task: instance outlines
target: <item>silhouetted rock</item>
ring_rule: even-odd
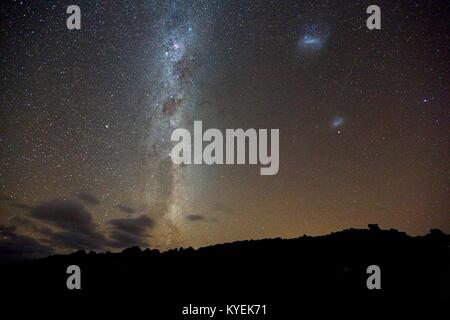
[[[450,245],[450,235],[448,235],[444,233],[439,229],[430,229],[430,231],[424,238],[430,241],[432,241],[440,243],[445,243],[449,245]]]
[[[142,251],[139,246],[138,248],[137,246],[135,247],[127,248],[121,251],[122,254],[129,256],[137,256],[141,254],[142,252]]]
[[[81,250],[81,249],[76,251],[72,253],[71,254],[71,255],[78,256],[85,256],[88,254],[84,251],[86,250]]]

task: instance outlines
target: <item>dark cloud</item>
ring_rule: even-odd
[[[109,221],[108,223],[111,227],[110,240],[110,245],[113,247],[120,248],[134,246],[147,246],[146,240],[147,236],[147,232],[154,226],[154,220],[146,215],[142,215],[136,218],[114,219]]]
[[[56,246],[72,249],[98,250],[104,250],[106,245],[108,244],[108,240],[104,236],[104,235],[98,232],[94,233],[83,233],[70,231],[52,232],[49,242]]]
[[[39,233],[43,235],[49,236],[50,235],[54,234],[54,231],[50,228],[46,226],[36,225],[37,224],[32,224],[31,227],[34,232]]]
[[[13,225],[7,226],[1,225],[0,223],[0,235],[5,236],[9,236],[11,234],[15,233],[17,229],[17,227]]]
[[[36,231],[45,234],[49,237],[48,242],[60,248],[95,250],[102,250],[107,244],[107,238],[98,230],[97,225],[93,220],[91,213],[79,202],[68,200],[56,199],[42,204],[34,208],[30,212],[30,216],[39,221],[57,227],[59,230],[54,231],[46,227],[36,227]]]
[[[51,201],[43,203],[38,206],[31,209],[30,216],[41,221],[58,227],[65,230],[73,232],[79,232],[87,234],[96,232],[96,225],[93,220],[91,214],[81,203],[69,200],[56,199]]]
[[[26,258],[32,258],[44,256],[54,253],[49,246],[58,251],[85,249],[86,250],[106,250],[110,248],[122,248],[134,246],[147,246],[148,232],[154,225],[154,219],[144,215],[134,218],[113,219],[108,222],[109,230],[108,234],[100,230],[94,221],[91,214],[82,203],[71,200],[55,199],[31,208],[28,216],[18,215],[9,219],[10,226],[1,226],[0,233],[0,261],[11,261]],[[37,233],[42,239],[35,239],[19,234],[18,229],[23,233],[23,229]]]
[[[76,193],[77,198],[81,201],[88,205],[92,205],[94,206],[99,204],[100,202],[96,196],[88,192],[82,191]]]
[[[113,219],[108,222],[113,228],[140,235],[148,229],[154,226],[154,222],[153,219],[145,215],[142,215],[136,218],[117,219]]]
[[[116,206],[118,207],[117,208],[122,212],[128,214],[133,214],[137,211],[135,209],[125,205],[120,204]]]
[[[0,263],[2,263],[41,257],[47,256],[53,254],[54,252],[51,248],[30,237],[17,234],[15,226],[7,226],[0,225]]]
[[[48,227],[41,225],[36,224],[35,222],[23,216],[14,216],[9,219],[9,222],[14,226],[27,228],[37,233],[48,236],[54,234],[53,230]]]
[[[189,214],[191,215],[186,215],[186,219],[190,221],[201,221],[205,220],[205,217],[203,215],[197,214]]]
[[[10,218],[9,221],[11,223],[15,226],[30,226],[33,224],[31,220],[27,218],[22,216],[14,216]]]
[[[32,225],[33,231],[40,233],[40,234],[48,236],[53,234],[54,232],[53,230],[48,227],[44,226]]]

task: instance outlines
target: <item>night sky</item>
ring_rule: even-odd
[[[377,1],[253,1],[180,1],[17,1],[1,4],[0,75],[0,249],[10,257],[37,256],[80,249],[116,250],[135,245],[163,249],[189,245],[195,247],[238,240],[324,234],[350,227],[361,228],[373,223],[415,234],[423,234],[433,227],[450,233],[449,160],[450,115],[449,76],[449,9],[445,1]],[[258,165],[174,165],[169,156],[173,143],[169,140],[174,128],[192,128],[193,120],[203,120],[203,128],[280,128],[280,170],[276,176],[260,176]],[[66,29],[67,7],[73,3],[81,7],[81,30]],[[381,30],[368,30],[366,8],[373,3],[381,6]]]

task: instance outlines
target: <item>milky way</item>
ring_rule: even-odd
[[[167,246],[178,236],[178,230],[188,207],[189,196],[184,181],[186,175],[184,168],[173,164],[169,156],[172,148],[170,137],[173,130],[178,127],[186,127],[192,119],[195,108],[199,98],[199,93],[195,83],[195,77],[198,70],[197,52],[200,48],[201,41],[197,25],[188,7],[183,6],[183,1],[168,2],[166,10],[154,27],[157,32],[154,40],[159,44],[152,53],[153,57],[151,64],[153,69],[149,77],[150,94],[145,104],[148,128],[145,141],[147,154],[146,161],[148,169],[148,178],[145,199],[152,204],[159,204],[157,208],[163,215],[160,225],[160,231],[166,233]]]

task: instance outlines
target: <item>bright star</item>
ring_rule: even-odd
[[[423,98],[422,101],[422,102],[426,104],[430,103],[433,99],[433,97],[425,97],[427,98]]]

